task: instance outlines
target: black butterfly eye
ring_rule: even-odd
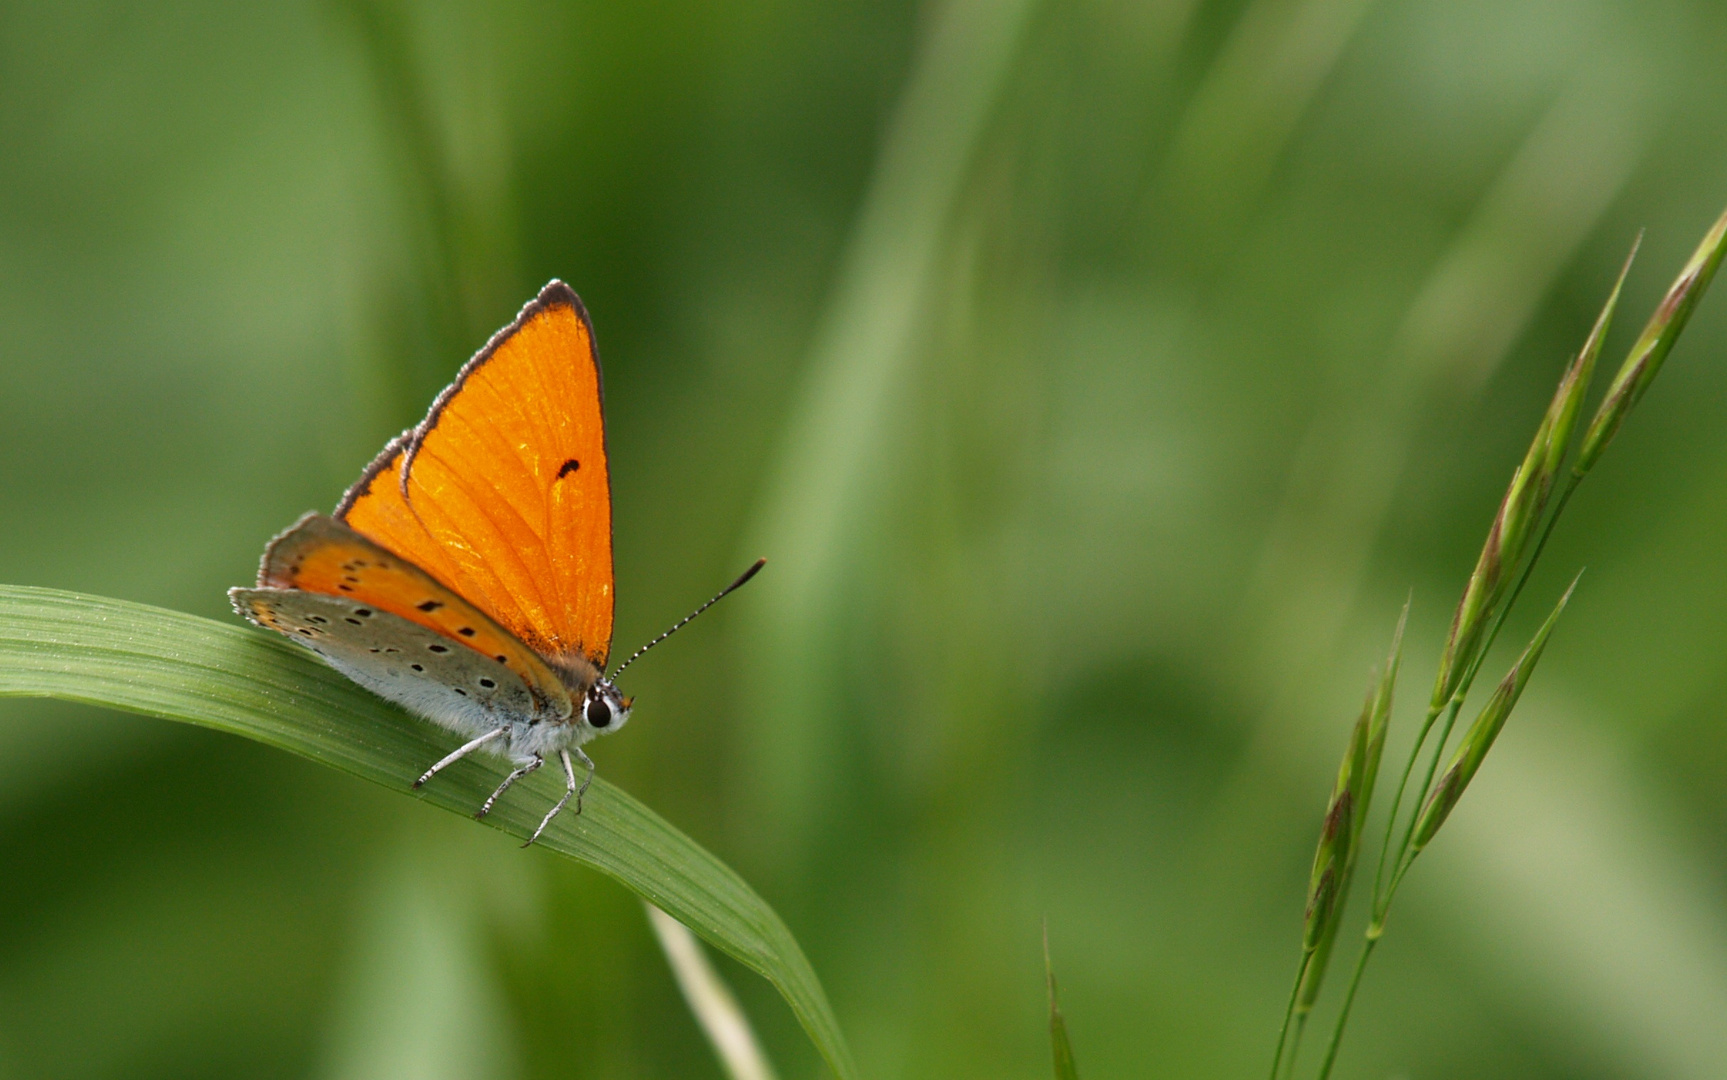
[[[595,729],[603,729],[609,727],[613,719],[611,710],[604,698],[594,697],[588,703],[586,709],[586,719],[588,724]]]

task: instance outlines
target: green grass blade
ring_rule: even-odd
[[[453,745],[453,737],[375,697],[290,643],[268,633],[144,605],[44,589],[0,585],[0,696],[54,697],[186,722],[254,739],[408,794],[412,780]],[[840,1080],[858,1075],[824,992],[797,942],[772,909],[730,869],[636,800],[602,780],[595,780],[580,816],[565,812],[544,833],[538,844],[595,867],[667,912],[775,985]],[[415,795],[452,812],[468,815],[503,776],[503,762],[472,757]],[[525,840],[562,788],[562,780],[539,773],[527,778],[495,809],[486,823]]]

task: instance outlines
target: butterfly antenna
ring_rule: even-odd
[[[757,574],[765,565],[767,560],[762,557],[728,586],[674,625],[641,647],[627,659],[605,680],[614,683],[626,668],[646,652],[669,637],[726,596],[741,587]]]

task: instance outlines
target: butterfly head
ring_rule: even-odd
[[[602,679],[594,683],[585,696],[581,712],[581,724],[596,734],[608,734],[622,728],[628,720],[634,700],[623,697],[611,681]]]

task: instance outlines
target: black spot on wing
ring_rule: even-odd
[[[444,606],[441,602],[434,600],[427,600],[416,606],[420,611],[430,613]]]
[[[575,472],[580,469],[580,464],[578,460],[572,458],[565,461],[561,466],[556,476],[560,479],[569,474]]]

